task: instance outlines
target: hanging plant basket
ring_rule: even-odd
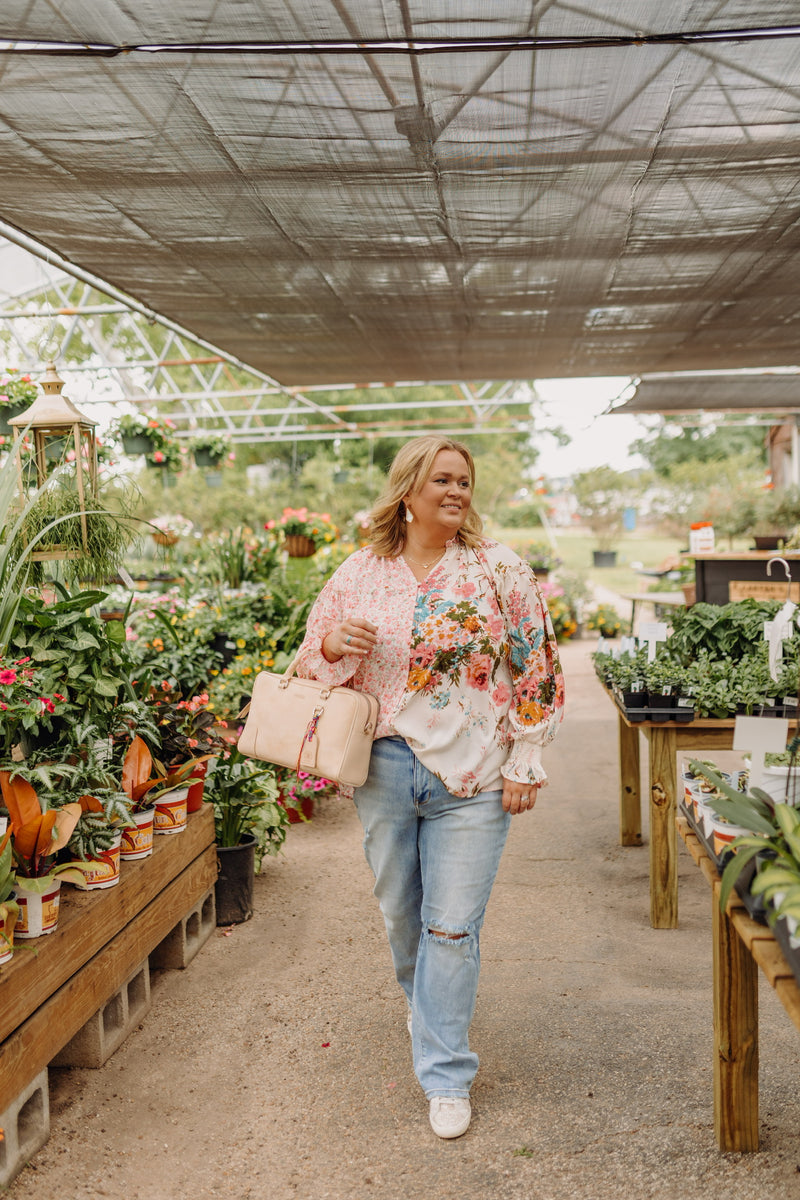
[[[209,468],[217,466],[222,460],[224,456],[224,452],[218,452],[203,448],[199,448],[194,451],[194,458],[196,466],[200,468]]]
[[[304,535],[288,535],[285,540],[285,547],[289,556],[295,558],[303,558],[312,556],[316,551],[316,545],[312,539]]]
[[[11,404],[0,407],[0,435],[8,437],[13,436],[13,430],[9,423],[10,419],[19,416],[31,406],[27,403],[17,405]]]
[[[130,456],[139,456],[149,453],[152,449],[152,442],[146,435],[129,435],[122,437],[123,447],[126,454]]]
[[[151,536],[154,542],[158,545],[166,547],[172,547],[176,545],[179,540],[179,536],[168,532],[160,531],[152,531]]]

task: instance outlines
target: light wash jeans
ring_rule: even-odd
[[[367,782],[355,791],[355,804],[363,827],[365,855],[377,881],[374,891],[383,913],[396,975],[412,1009],[412,1046],[415,1072],[426,1096],[467,1097],[478,1066],[478,1057],[469,1049],[468,1034],[476,999],[480,963],[479,934],[511,820],[501,806],[502,791],[490,791],[468,798],[455,797],[416,758],[402,737],[386,737],[375,741]]]

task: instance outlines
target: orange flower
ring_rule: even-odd
[[[408,687],[410,691],[422,690],[430,680],[431,674],[430,670],[419,667],[415,667],[410,670],[408,681]]]
[[[543,717],[543,709],[539,703],[531,700],[520,705],[517,709],[518,716],[521,721],[526,724],[535,724],[540,722]]]

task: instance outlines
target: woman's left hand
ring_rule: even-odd
[[[539,788],[537,784],[522,783],[505,779],[503,787],[502,800],[503,809],[515,815],[532,810],[536,802]]]

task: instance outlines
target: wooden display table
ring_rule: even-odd
[[[35,955],[22,947],[0,970],[0,1113],[39,1074],[77,1032],[109,1000],[131,974],[213,886],[218,873],[212,805],[204,804],[199,812],[190,815],[185,832],[155,838],[153,855],[145,860],[122,862],[120,883],[109,889],[85,892],[63,884],[58,927],[56,932],[25,943],[36,950]]]
[[[726,1152],[756,1151],[759,1147],[758,1090],[758,985],[757,967],[761,968],[796,1027],[800,1030],[800,988],[769,928],[753,920],[734,892],[723,914],[719,906],[720,876],[684,817],[677,817],[676,829],[712,888],[714,1071],[714,1116],[715,1132],[719,1149]]]
[[[623,592],[618,595],[631,602],[630,635],[633,637],[637,605],[652,605],[657,619],[662,615],[660,610],[669,609],[684,608],[686,603],[683,592]]]
[[[642,722],[631,724],[607,692],[618,716],[620,778],[619,787],[620,839],[621,845],[632,846],[641,845],[640,732],[649,742],[650,824],[650,920],[653,928],[676,928],[678,920],[677,834],[676,829],[677,805],[680,794],[676,759],[678,751],[686,751],[695,758],[701,750],[728,750],[733,749],[734,719],[699,718],[687,724]],[[789,729],[794,732],[797,722],[791,721]]]

